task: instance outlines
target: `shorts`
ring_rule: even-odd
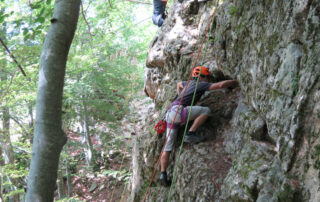
[[[182,105],[180,108],[178,114],[177,112],[177,116],[176,113],[178,109],[178,105],[175,105],[167,112],[166,117],[166,122],[168,123],[172,123],[173,120],[176,114],[176,116],[176,118],[174,124],[181,125],[181,120],[180,113],[181,115]],[[167,128],[166,131],[167,142],[165,146],[164,151],[171,151],[178,132],[178,128],[173,129]],[[210,116],[211,111],[208,107],[198,106],[192,106],[191,113],[190,111],[190,116],[189,120],[193,120],[197,118],[197,117],[201,115],[205,115]],[[187,107],[188,115],[191,107],[191,106],[187,106],[186,109]],[[170,135],[169,133],[170,130]]]

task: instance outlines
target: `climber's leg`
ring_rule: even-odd
[[[206,121],[209,116],[205,115],[201,115],[197,117],[194,121],[192,125],[189,130],[191,132],[195,132],[197,129],[199,127]]]
[[[166,138],[167,136],[167,141],[162,155],[161,158],[161,171],[166,171],[166,169],[168,165],[169,161],[170,153],[173,147],[174,141],[175,140],[177,135],[178,129],[171,129],[171,132],[169,127],[168,129],[167,127],[166,134],[167,132]],[[170,131],[170,135],[169,133]]]
[[[165,172],[167,168],[169,161],[169,159],[171,151],[164,151],[161,157],[161,172]]]
[[[187,108],[188,112],[189,112],[191,108],[190,116],[190,120],[194,120],[193,124],[192,125],[189,130],[189,131],[194,132],[205,122],[210,115],[211,111],[210,108],[206,107],[198,106],[191,106],[193,107],[188,106]]]
[[[167,141],[163,152],[161,158],[161,169],[160,180],[160,184],[165,187],[170,186],[170,182],[167,178],[167,174],[166,172],[167,166],[168,168],[170,154],[173,146],[173,144],[177,134],[177,129],[171,129],[167,128]],[[170,135],[169,133],[170,130]]]
[[[202,136],[196,135],[195,131],[202,125],[203,125],[209,116],[211,112],[209,108],[208,107],[194,106],[191,108],[192,107],[187,107],[188,111],[189,110],[191,109],[190,118],[190,120],[194,120],[193,124],[192,125],[189,130],[184,139],[184,142],[191,143],[195,143],[204,141],[206,138]]]

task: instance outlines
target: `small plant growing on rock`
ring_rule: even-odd
[[[315,146],[314,151],[314,152],[311,157],[313,158],[311,159],[315,159],[314,166],[313,164],[314,169],[316,169],[320,170],[320,144],[319,144]],[[318,177],[320,178],[320,171]]]
[[[237,12],[237,8],[233,5],[232,5],[229,10],[229,14],[231,15],[235,15]]]
[[[291,75],[293,79],[292,80],[291,85],[293,92],[293,96],[294,96],[298,93],[299,87],[299,82],[300,78],[299,74],[296,74],[292,72],[292,75]]]

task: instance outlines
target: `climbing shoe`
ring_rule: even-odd
[[[186,135],[184,139],[184,142],[187,143],[196,143],[204,141],[206,139],[205,137],[196,135],[196,133],[194,132],[189,131]]]
[[[161,186],[168,187],[169,187],[171,183],[168,179],[167,181],[167,176],[166,172],[161,172],[160,177],[160,182]]]

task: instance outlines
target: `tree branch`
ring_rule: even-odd
[[[0,37],[0,41],[2,45],[9,54],[10,56],[14,61],[17,65],[20,70],[25,77],[26,77],[26,75],[23,69],[20,64],[19,64],[14,56],[10,51],[1,38]]]
[[[32,152],[29,151],[20,147],[16,146],[14,146],[14,149],[17,150],[21,151],[27,154],[31,154]]]
[[[18,119],[19,118],[13,117],[15,116],[10,115],[10,119],[11,119],[18,125],[19,125],[22,130],[28,135],[30,134],[28,131]]]
[[[113,9],[112,4],[110,0],[108,0],[109,5],[111,9]]]
[[[81,10],[82,16],[84,20],[88,27],[88,31],[91,37],[94,36],[91,32],[90,30],[90,26],[86,19],[84,12],[82,1],[81,2],[80,6],[81,4]]]
[[[152,3],[148,2],[141,1],[137,0],[125,0],[127,1],[140,4],[152,5]]]

